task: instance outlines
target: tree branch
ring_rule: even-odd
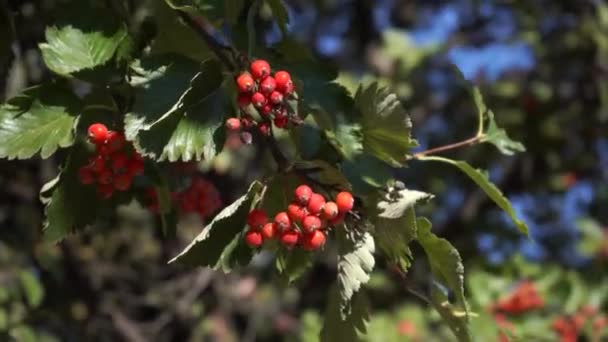
[[[473,145],[479,143],[484,136],[485,135],[481,134],[462,141],[446,145],[433,148],[423,151],[414,154],[410,159],[417,159],[429,155],[441,153],[450,150]]]

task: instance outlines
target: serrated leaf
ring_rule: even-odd
[[[474,181],[501,209],[507,213],[516,226],[523,234],[528,235],[528,228],[526,223],[517,218],[515,211],[507,198],[502,193],[489,179],[488,175],[480,170],[476,170],[466,162],[462,161],[457,161],[446,158],[433,156],[419,158],[422,160],[440,161],[457,167]]]
[[[39,152],[42,158],[48,158],[60,147],[67,147],[73,144],[73,131],[81,105],[79,99],[61,84],[45,84],[27,90],[0,107],[0,157],[11,159],[27,159]]]
[[[417,230],[416,217],[414,209],[414,205],[420,201],[427,200],[433,197],[429,194],[418,191],[404,189],[396,193],[393,198],[385,198],[379,201],[376,209],[378,213],[374,220],[376,242],[378,246],[391,262],[397,263],[402,269],[406,270],[410,265],[412,256],[409,245],[413,240],[417,238]]]
[[[490,143],[496,146],[500,151],[502,153],[506,155],[512,155],[518,152],[523,152],[526,150],[523,144],[519,142],[513,140],[507,135],[506,131],[498,126],[495,120],[494,115],[492,111],[487,111],[486,114],[488,122],[488,126],[484,136],[480,141]]]
[[[282,249],[276,254],[275,267],[287,285],[288,285],[300,278],[313,264],[313,254],[300,248],[290,250]]]
[[[133,80],[139,90],[140,97],[136,102],[132,113],[125,115],[125,131],[128,139],[134,141],[139,152],[156,160],[183,161],[209,159],[215,156],[221,145],[217,143],[218,135],[223,124],[225,95],[221,87],[223,79],[219,63],[213,59],[205,62],[193,78],[191,72],[196,71],[190,61],[181,67],[174,64],[185,62],[180,58],[171,62],[164,58],[152,62],[140,72],[143,78]],[[159,102],[158,96],[164,97]]]
[[[281,211],[285,211],[287,207],[293,200],[294,194],[293,192],[296,187],[301,184],[301,180],[296,176],[292,174],[276,174],[268,184],[262,203],[262,208],[268,213],[275,214]]]
[[[289,17],[286,5],[283,0],[266,0],[266,2],[271,9],[273,17],[277,23],[283,35],[287,35],[287,25],[289,22]]]
[[[417,240],[424,250],[434,277],[438,283],[433,283],[432,290],[432,297],[434,305],[456,335],[462,341],[470,341],[471,338],[468,326],[468,306],[464,294],[464,268],[461,257],[457,251],[448,240],[436,236],[431,230],[431,224],[426,218],[420,218],[417,220],[418,236]],[[449,302],[448,297],[442,287],[444,286],[454,293],[456,301],[456,305]]]
[[[362,340],[361,335],[365,334],[367,330],[367,325],[370,319],[369,311],[370,307],[369,301],[363,292],[356,293],[352,298],[351,311],[344,317],[341,310],[340,293],[339,288],[337,284],[332,286],[328,294],[328,302],[325,314],[323,327],[320,334],[320,341],[324,342],[345,341],[353,342]]]
[[[411,136],[412,123],[407,113],[396,95],[391,93],[386,89],[379,86],[377,81],[367,86],[360,86],[355,96],[355,105],[362,115],[362,119],[361,123],[363,136],[363,146],[365,151],[373,155],[379,159],[395,167],[402,166],[410,152],[412,148],[417,146],[416,142]]]
[[[329,141],[342,155],[346,160],[352,160],[364,152],[363,139],[363,130],[360,123],[347,121],[343,115],[338,114],[333,117],[335,128],[332,130],[326,130],[326,136]]]
[[[26,270],[19,272],[19,278],[23,292],[27,301],[28,305],[33,308],[38,307],[41,303],[44,297],[44,288],[38,279],[30,272]]]
[[[60,75],[67,76],[83,70],[92,69],[110,61],[123,41],[129,36],[126,26],[118,21],[114,16],[96,7],[96,14],[92,16],[74,16],[69,22],[47,27],[46,32],[46,42],[39,45],[44,62],[51,70]]]
[[[351,186],[344,174],[327,162],[323,160],[315,160],[307,161],[302,160],[294,162],[293,166],[298,173],[303,173],[312,179],[316,180],[319,183],[327,186],[331,186],[346,190],[350,190]]]
[[[215,269],[221,268],[226,271],[226,266],[233,266],[226,262],[227,259],[242,261],[248,260],[248,258],[242,256],[235,259],[234,252],[236,251],[245,252],[237,247],[241,245],[237,239],[242,239],[242,233],[244,229],[247,215],[251,208],[252,202],[262,189],[262,184],[256,181],[251,184],[246,194],[242,196],[230,205],[224,208],[201,232],[197,237],[176,256],[168,262],[170,263],[177,262],[192,266],[206,266]],[[251,257],[251,249],[247,252]]]
[[[366,196],[377,189],[385,187],[389,181],[393,179],[392,170],[387,164],[368,154],[362,154],[351,160],[346,160],[340,164],[340,168],[348,180],[352,184],[353,194],[363,197]]]
[[[375,259],[373,254],[375,251],[375,246],[374,239],[369,232],[346,231],[342,230],[336,234],[339,238],[337,287],[339,292],[340,300],[340,308],[343,318],[347,316],[351,306],[350,302],[353,295],[359,291],[362,285],[368,282],[370,278],[370,274],[375,266]]]

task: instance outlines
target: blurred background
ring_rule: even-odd
[[[427,1],[367,0],[289,0],[290,33],[320,59],[340,68],[339,82],[353,90],[359,82],[375,78],[398,94],[414,121],[414,135],[423,149],[462,140],[474,134],[476,123],[475,106],[454,64],[469,81],[480,87],[488,106],[513,138],[524,143],[528,151],[512,157],[502,156],[493,146],[481,146],[450,152],[449,156],[488,170],[492,181],[503,190],[530,229],[531,240],[524,237],[471,181],[453,169],[413,162],[398,174],[408,187],[437,194],[435,200],[419,210],[433,221],[435,232],[451,241],[459,250],[465,263],[467,293],[474,316],[471,328],[479,341],[608,341],[608,5],[598,0],[561,1],[553,0],[518,1],[498,0]],[[165,263],[199,231],[207,218],[241,192],[259,155],[252,147],[230,148],[212,163],[174,165],[175,177],[189,180],[211,198],[203,209],[181,208],[184,216],[176,238],[163,239],[152,213],[136,203],[120,209],[97,227],[55,245],[40,241],[44,208],[38,199],[38,188],[57,174],[58,159],[0,162],[0,341],[273,341],[290,340],[315,341],[322,322],[326,293],[334,276],[335,264],[321,254],[310,272],[294,285],[283,288],[273,279],[274,262],[270,255],[261,255],[246,269],[227,275]],[[447,341],[455,339],[424,300],[429,278],[424,258],[418,257],[404,281],[380,260],[367,289],[374,309],[366,341]],[[0,99],[5,100],[19,93],[22,89],[53,77],[44,67],[37,45],[44,40],[44,30],[61,8],[60,0],[7,0],[0,3],[13,17],[17,39],[8,51],[0,51]],[[149,33],[149,40],[166,33],[169,21],[178,25],[174,14],[159,1],[131,1],[133,29]],[[267,45],[277,43],[282,37],[268,7],[262,6],[257,21]],[[239,145],[237,140],[228,139],[227,144]],[[174,190],[187,192],[191,185]]]

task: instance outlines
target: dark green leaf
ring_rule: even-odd
[[[441,157],[424,157],[419,159],[424,160],[438,161],[450,164],[458,168],[472,179],[496,204],[509,215],[512,220],[520,231],[528,236],[528,228],[525,222],[522,221],[517,218],[515,211],[507,198],[502,193],[489,179],[487,174],[470,166],[469,164],[463,161],[457,161]]]
[[[350,190],[351,188],[350,184],[344,175],[337,169],[325,161],[323,160],[318,160],[306,161],[302,160],[300,161],[296,161],[293,166],[298,173],[302,173],[307,175],[311,178],[324,185],[337,187],[346,190]]]
[[[289,17],[287,9],[285,4],[283,0],[266,0],[266,2],[272,10],[272,14],[284,36],[287,34],[287,25],[289,22]]]
[[[81,106],[78,98],[62,85],[58,84],[44,84],[27,90],[22,94],[10,100],[0,108],[0,157],[12,159],[27,159],[39,152],[42,158],[48,158],[60,147],[67,147],[73,144],[73,130]]]
[[[302,182],[299,178],[293,174],[289,175],[285,174],[276,174],[269,183],[262,203],[262,207],[268,214],[275,214],[282,211],[285,211],[287,207],[293,200],[294,195],[293,190]]]
[[[196,238],[176,256],[168,263],[178,262],[193,266],[207,266],[216,269],[221,268],[226,270],[226,259],[243,261],[249,259],[242,256],[234,256],[235,252],[246,253],[238,247],[243,245],[237,240],[242,240],[242,233],[245,227],[246,218],[251,208],[252,202],[262,189],[262,184],[257,181],[251,184],[247,193],[225,208],[206,226]]]
[[[291,250],[281,249],[276,256],[275,266],[287,285],[288,285],[301,277],[313,264],[313,254],[300,248],[296,248]]]
[[[457,337],[462,341],[470,341],[471,337],[468,328],[468,309],[466,300],[464,296],[464,268],[460,255],[450,242],[445,239],[437,237],[431,230],[431,224],[426,218],[419,218],[417,221],[418,233],[418,241],[423,248],[428,259],[431,270],[435,279],[439,283],[434,283],[432,287],[432,294],[433,302],[439,312],[446,320]],[[456,301],[456,305],[449,302],[444,286],[455,294]]]
[[[410,152],[412,148],[417,146],[417,142],[411,137],[411,132],[412,124],[410,119],[398,98],[395,94],[390,93],[387,89],[379,87],[378,83],[373,83],[367,86],[360,86],[355,96],[355,105],[362,116],[361,124],[362,128],[364,150],[381,160],[395,167],[402,166]]]
[[[326,130],[326,137],[342,155],[346,160],[353,160],[364,151],[363,141],[363,130],[360,123],[347,121],[345,116],[338,114],[336,114],[333,119],[335,127],[333,130]]]
[[[39,45],[44,60],[49,69],[60,75],[68,76],[77,72],[103,65],[112,59],[121,44],[128,36],[128,32],[126,26],[118,21],[115,16],[100,9],[96,8],[96,15],[90,16],[79,15],[72,17],[68,23],[61,23],[55,26],[46,27],[46,42]]]
[[[15,37],[15,33],[13,21],[11,14],[5,0],[0,0],[0,64],[6,63],[5,57],[10,55],[11,47]]]
[[[362,340],[360,335],[366,334],[367,324],[371,318],[369,314],[370,308],[369,301],[363,292],[356,293],[352,298],[351,311],[344,318],[341,308],[340,293],[338,285],[333,285],[328,293],[328,302],[325,314],[323,327],[320,334],[320,341],[324,342],[345,341],[353,342]]]
[[[361,154],[354,159],[344,161],[341,165],[341,170],[352,185],[354,194],[358,196],[365,196],[372,192],[376,189],[385,187],[389,181],[393,179],[390,167],[385,163],[374,157],[368,154]]]
[[[502,128],[498,127],[496,122],[492,111],[486,111],[487,118],[489,122],[487,130],[484,136],[481,141],[490,143],[496,146],[500,151],[502,153],[506,155],[512,155],[518,152],[525,152],[525,146],[519,142],[515,141],[508,137],[506,131]]]
[[[232,25],[237,24],[240,14],[242,10],[245,5],[245,0],[225,0],[224,2],[225,14],[225,18],[228,23]]]
[[[337,234],[339,246],[338,254],[338,273],[337,286],[339,293],[339,306],[344,318],[348,315],[351,308],[351,297],[360,290],[361,286],[369,281],[371,273],[375,265],[375,259],[373,254],[375,250],[375,246],[374,239],[369,232],[361,232],[339,230]]]
[[[34,275],[32,272],[27,271],[23,271],[19,272],[19,279],[28,304],[30,307],[34,308],[38,307],[41,303],[44,297],[44,288],[38,279]]]

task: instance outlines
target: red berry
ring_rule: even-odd
[[[351,193],[349,192],[340,192],[336,197],[336,201],[335,201],[338,207],[338,209],[340,213],[344,213],[348,212],[353,209],[354,205],[354,199]]]
[[[241,121],[237,118],[228,118],[226,122],[226,128],[231,131],[236,131],[240,130],[241,126]]]
[[[81,183],[86,185],[93,184],[95,181],[95,176],[93,170],[88,166],[82,166],[78,171],[78,176]]]
[[[196,209],[196,205],[194,202],[185,200],[180,202],[180,207],[183,212],[187,213],[194,212]]]
[[[243,93],[238,95],[237,100],[239,107],[244,108],[250,105],[251,101],[251,97],[249,93]]]
[[[253,77],[257,80],[261,80],[270,75],[271,70],[270,66],[268,62],[264,60],[257,60],[253,62],[252,62],[250,66],[250,70]]]
[[[290,218],[292,222],[296,222],[300,223],[308,214],[305,208],[296,203],[292,203],[288,205],[287,209],[287,213]]]
[[[263,210],[259,209],[253,209],[248,215],[247,219],[247,223],[250,227],[252,229],[257,230],[261,228],[262,226],[268,222],[268,218],[266,214]]]
[[[276,224],[279,231],[284,231],[290,228],[291,226],[291,221],[287,213],[285,212],[280,212],[275,216],[274,221]]]
[[[265,224],[262,228],[261,233],[264,239],[272,239],[276,237],[277,233],[277,227],[275,223],[271,222]]]
[[[251,101],[256,108],[262,108],[267,102],[265,95],[259,92],[255,92],[251,97]]]
[[[254,123],[254,121],[252,117],[247,115],[242,117],[241,116],[240,122],[241,120],[241,125],[245,128],[249,128],[253,127]]]
[[[303,206],[307,206],[311,197],[313,193],[312,189],[307,185],[304,184],[297,187],[294,192],[295,198],[295,200]]]
[[[283,94],[277,91],[274,91],[269,95],[269,99],[272,104],[277,105],[282,103],[284,98],[283,99]]]
[[[322,217],[327,220],[332,220],[338,216],[339,212],[338,207],[336,203],[332,201],[328,201],[330,202],[326,202],[322,212]]]
[[[128,174],[121,174],[114,177],[113,183],[116,190],[122,191],[126,191],[130,188],[132,180],[132,176]]]
[[[253,230],[249,230],[245,235],[245,241],[249,247],[253,248],[257,248],[261,246],[263,242],[263,238],[261,233],[259,231]]]
[[[260,110],[260,114],[265,115],[263,116],[268,116],[272,111],[272,106],[269,104],[265,104]]]
[[[93,172],[97,174],[103,172],[106,168],[105,164],[105,160],[101,155],[97,155],[90,160],[90,166]]]
[[[283,94],[288,95],[292,94],[294,91],[294,87],[293,83],[289,82],[282,90]]]
[[[326,234],[319,230],[316,230],[312,232],[304,235],[303,238],[302,244],[305,250],[316,250],[323,246],[325,244],[326,240]]]
[[[322,195],[317,193],[313,193],[311,196],[307,206],[308,213],[312,215],[316,215],[320,214],[325,204],[325,199]]]
[[[120,150],[124,147],[126,140],[123,134],[119,132],[113,131],[109,131],[107,137],[107,143],[106,143],[109,148],[110,152],[116,152]]]
[[[340,213],[333,219],[329,220],[329,224],[333,226],[336,226],[343,223],[344,222],[345,214],[346,213]]]
[[[254,80],[250,74],[246,73],[242,73],[244,74],[239,75],[236,81],[238,90],[241,93],[247,93],[253,91],[254,87]]]
[[[299,231],[292,229],[291,229],[284,231],[280,236],[280,242],[285,246],[289,248],[291,248],[295,246],[298,242],[300,238],[300,232],[297,232]]]
[[[97,192],[99,196],[103,199],[108,199],[112,196],[114,189],[114,187],[110,184],[99,184],[97,187]]]
[[[277,88],[280,92],[284,92],[288,84],[292,84],[293,83],[291,77],[289,73],[285,71],[277,71],[274,76],[276,83]]]
[[[127,167],[127,166],[129,159],[126,155],[126,154],[122,152],[118,152],[110,156],[110,158],[113,170],[117,171]]]
[[[95,144],[100,144],[105,142],[108,136],[108,131],[107,127],[103,124],[99,123],[93,123],[95,124],[91,124],[88,128],[88,136],[90,141]]]
[[[98,176],[98,182],[101,184],[111,184],[113,180],[113,174],[111,170],[105,169],[107,170],[102,171]]]
[[[316,216],[310,215],[305,217],[302,223],[303,229],[307,232],[311,232],[321,228],[322,223],[320,219]]]
[[[288,121],[288,117],[285,115],[280,115],[282,116],[277,115],[274,119],[274,123],[277,128],[285,128],[287,125]]]
[[[267,123],[265,122],[258,124],[258,128],[261,134],[265,136],[269,136],[270,134],[270,125]]]
[[[105,156],[109,156],[112,152],[110,148],[107,144],[103,143],[101,144],[96,145],[96,149],[99,155]]]
[[[276,86],[276,82],[274,78],[272,76],[268,76],[263,79],[260,83],[260,92],[261,92],[266,95],[269,95],[275,90]]]
[[[604,329],[604,328],[608,326],[608,318],[605,316],[599,316],[595,318],[592,323],[592,329],[595,331],[600,331]]]
[[[128,161],[127,166],[127,173],[133,176],[143,174],[144,168],[144,161],[139,158],[133,158]]]

